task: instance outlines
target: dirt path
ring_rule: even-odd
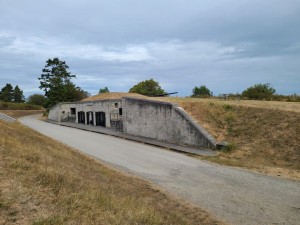
[[[98,158],[105,163],[134,174],[151,181],[169,191],[201,207],[206,209],[218,217],[232,224],[299,224],[300,218],[300,182],[294,181],[252,173],[241,169],[237,169],[205,162],[177,153],[153,147],[108,136],[66,127],[59,126],[40,121],[34,116],[30,116],[19,119],[22,123],[52,138],[67,144],[81,151]]]

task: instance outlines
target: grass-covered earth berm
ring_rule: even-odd
[[[207,129],[217,141],[226,141],[231,144],[217,156],[204,158],[214,162],[221,163],[227,165],[249,168],[264,173],[296,179],[300,179],[300,103],[296,102],[254,101],[228,101],[213,99],[179,98],[159,98],[159,100],[174,102],[183,108],[202,126]]]
[[[0,224],[30,224],[34,225],[49,224],[101,224],[105,225],[114,224],[124,225],[129,224],[153,225],[160,224],[222,224],[205,211],[174,198],[152,186],[147,182],[111,169],[88,157],[68,147],[27,128],[18,123],[12,124],[0,121]]]

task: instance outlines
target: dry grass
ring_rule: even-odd
[[[0,110],[41,110],[45,109],[41,106],[28,104],[26,103],[20,103],[6,102],[0,101]]]
[[[17,119],[18,118],[22,117],[23,116],[39,114],[43,114],[44,111],[42,110],[0,110],[0,112],[10,116]]]
[[[186,110],[200,124],[204,127],[219,141],[226,141],[232,144],[227,152],[223,152],[217,156],[205,159],[223,164],[248,168],[269,174],[297,179],[300,179],[300,103],[284,102],[248,101],[225,101],[213,99],[173,98],[160,98],[160,100],[165,100],[176,103]]]
[[[123,224],[141,224],[145,225],[168,224],[221,224],[206,212],[193,206],[183,203],[154,188],[147,182],[120,173],[103,166],[94,160],[23,126],[18,123],[10,124],[0,121],[0,224],[31,224],[35,225],[48,224]]]
[[[154,97],[156,98],[149,98],[151,99],[163,101],[172,102],[180,105],[184,103],[184,104],[189,103],[212,103],[222,105],[226,104],[234,106],[241,106],[255,108],[260,108],[269,109],[280,110],[285,111],[296,112],[300,113],[300,103],[298,102],[293,102],[271,101],[261,101],[251,100],[231,101],[227,101],[216,99],[212,99],[191,98],[169,97],[158,97],[160,98]]]
[[[147,98],[149,97],[140,94],[134,93],[115,92],[109,92],[111,93],[103,93],[93,96],[90,97],[82,100],[83,101],[93,101],[107,99],[121,99],[123,97],[128,97],[143,98]]]

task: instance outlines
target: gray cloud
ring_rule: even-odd
[[[107,86],[114,91],[126,91],[137,82],[154,77],[168,91],[178,91],[181,96],[189,95],[194,86],[205,84],[216,93],[240,92],[254,83],[269,82],[281,93],[288,94],[299,93],[300,79],[299,73],[300,45],[299,39],[300,35],[300,2],[296,0],[267,0],[263,1],[253,0],[235,1],[231,0],[203,1],[192,0],[187,2],[182,0],[162,1],[115,0],[59,1],[18,0],[12,1],[0,0],[0,84],[9,83],[20,85],[27,95],[38,92],[39,83],[37,79],[48,58],[58,57],[67,62],[71,71],[77,75],[76,84],[94,94],[102,87]]]

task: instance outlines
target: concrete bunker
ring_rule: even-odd
[[[73,103],[60,103],[50,109],[49,115],[48,119],[60,122],[69,121],[67,115],[75,117],[72,121],[77,123],[94,126],[104,127],[135,136],[139,136],[184,146],[190,146],[213,149],[216,147],[216,142],[211,135],[191,118],[183,109],[172,103],[138,98],[124,97],[120,99],[104,99],[92,101],[84,101]]]

